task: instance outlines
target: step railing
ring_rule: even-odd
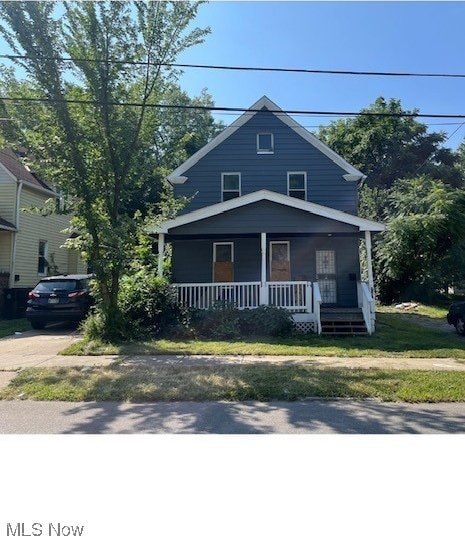
[[[357,283],[358,287],[358,293],[363,316],[365,323],[367,331],[370,334],[374,333],[375,329],[375,301],[366,282],[362,281]]]

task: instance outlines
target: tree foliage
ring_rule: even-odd
[[[367,184],[371,187],[389,188],[398,179],[424,174],[457,186],[463,184],[463,176],[457,168],[458,156],[449,149],[441,147],[446,138],[445,134],[436,132],[428,133],[428,126],[418,121],[413,117],[373,116],[362,115],[354,118],[338,120],[319,130],[319,137],[334,150],[367,176]],[[409,111],[402,108],[401,100],[378,97],[375,102],[361,111],[394,114],[419,112],[417,110]]]
[[[399,180],[391,190],[389,194],[387,205],[392,216],[388,222],[386,231],[377,244],[375,255],[381,296],[386,302],[401,297],[418,297],[427,293],[432,294],[451,285],[463,283],[465,279],[465,229],[463,217],[465,213],[465,192],[461,189],[456,189],[437,180],[424,176],[416,178]]]
[[[39,172],[72,200],[73,226],[80,236],[75,245],[83,251],[95,271],[108,338],[116,337],[118,322],[118,297],[121,277],[133,254],[134,238],[141,225],[140,210],[146,216],[151,214],[146,205],[159,197],[163,165],[170,166],[176,162],[170,155],[173,144],[177,146],[179,157],[189,149],[189,140],[166,133],[166,122],[159,109],[150,106],[175,99],[177,72],[159,64],[174,62],[180,52],[201,42],[209,30],[190,27],[200,4],[196,2],[64,2],[64,14],[56,18],[54,2],[0,2],[1,32],[12,50],[29,58],[15,60],[27,75],[23,78],[20,70],[3,72],[2,88],[12,97],[33,97],[47,99],[46,103],[23,103],[17,106],[4,105],[6,114],[15,119],[16,133],[7,132],[2,128],[3,136],[32,149]],[[204,135],[208,136],[212,125],[209,117],[201,116],[205,124]],[[140,192],[148,185],[151,194],[141,198]],[[66,100],[88,100],[91,104],[70,103]],[[120,102],[137,102],[140,106],[121,106]],[[76,59],[70,62],[59,59],[68,56]]]

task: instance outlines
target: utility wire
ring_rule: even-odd
[[[152,108],[194,110],[217,111],[250,112],[272,113],[294,115],[308,115],[315,116],[319,115],[336,116],[359,116],[382,117],[395,117],[446,118],[465,119],[465,114],[414,113],[406,112],[397,113],[387,112],[354,112],[295,110],[269,110],[235,107],[227,107],[196,105],[185,105],[167,104],[113,101],[66,99],[62,99],[23,97],[0,97],[0,101],[9,102],[41,102],[46,104],[55,103],[62,103],[105,106],[103,105],[118,106],[141,107]]]
[[[177,68],[185,68],[240,71],[271,72],[296,73],[311,74],[347,75],[354,76],[383,76],[406,77],[458,78],[465,78],[465,74],[461,73],[436,73],[414,72],[376,71],[342,70],[294,68],[250,66],[215,65],[160,62],[142,61],[111,59],[85,58],[76,58],[57,56],[45,56],[39,55],[35,56],[25,55],[1,54],[0,58],[12,60],[25,59],[35,59],[82,63],[111,63],[116,64],[145,66],[150,65]]]
[[[440,148],[439,148],[428,156],[418,167],[412,175],[416,175],[431,158],[436,154],[438,150],[444,146],[446,142],[450,140],[465,124],[465,122],[462,122],[442,143]]]

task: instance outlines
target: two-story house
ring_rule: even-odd
[[[150,230],[158,234],[160,275],[162,271],[165,243],[172,245],[172,278],[179,300],[190,307],[207,308],[219,301],[228,302],[239,308],[252,308],[263,304],[288,308],[301,329],[324,333],[372,333],[374,329],[374,291],[371,255],[371,233],[383,231],[384,225],[358,216],[358,188],[364,175],[295,121],[268,98],[263,97],[244,114],[167,177],[177,196],[185,196],[193,198],[178,217]],[[362,241],[366,249],[367,282],[362,282],[359,249]]]
[[[15,295],[23,296],[36,285],[41,278],[53,272],[62,273],[86,273],[86,267],[77,252],[63,247],[68,235],[62,232],[69,227],[70,216],[55,214],[46,217],[23,209],[35,207],[42,208],[47,200],[59,198],[55,192],[20,161],[14,152],[8,149],[0,149],[0,293],[7,294],[7,290],[12,290],[8,294],[10,298]]]

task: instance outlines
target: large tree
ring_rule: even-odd
[[[132,214],[132,208],[141,206],[135,200],[144,184],[158,178],[159,155],[155,149],[154,127],[162,128],[159,110],[151,106],[165,102],[167,87],[175,82],[177,72],[160,64],[174,62],[180,52],[202,41],[208,31],[190,27],[200,4],[194,2],[75,2],[63,4],[64,12],[57,16],[54,2],[0,2],[1,31],[13,51],[27,58],[14,60],[26,72],[26,79],[19,69],[16,78],[10,79],[10,97],[43,98],[43,102],[18,102],[16,107],[5,104],[6,113],[17,119],[15,124],[22,138],[19,143],[26,143],[37,156],[37,164],[46,179],[50,179],[73,203],[73,224],[80,235],[78,243],[95,270],[106,338],[118,337],[118,298],[121,276],[133,253],[134,237],[141,222],[138,214]],[[74,61],[65,61],[62,57],[73,57]],[[139,103],[134,106],[120,103]],[[90,101],[86,105],[76,101]]]
[[[319,131],[319,137],[334,150],[367,175],[367,185],[371,187],[389,188],[397,179],[424,174],[456,186],[463,185],[463,177],[456,165],[458,158],[454,152],[441,146],[447,137],[444,133],[428,132],[428,126],[413,117],[379,116],[361,115],[354,118],[342,119],[333,122]],[[386,99],[379,97],[375,102],[361,111],[385,114],[415,113],[419,110],[405,110],[398,99]]]
[[[465,279],[465,228],[462,217],[465,213],[465,190],[455,188],[436,180],[424,176],[413,179],[400,179],[389,192],[386,202],[386,209],[391,215],[387,224],[387,229],[376,245],[375,255],[378,277],[378,290],[383,301],[390,301],[401,298],[427,298],[454,285],[462,284]]]

